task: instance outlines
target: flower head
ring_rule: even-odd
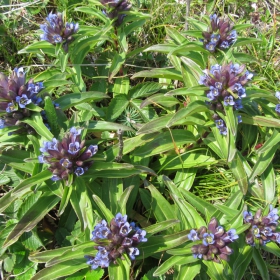
[[[199,83],[209,88],[204,92],[209,100],[206,102],[211,110],[216,111],[224,112],[225,106],[232,106],[234,110],[242,109],[242,98],[246,97],[246,91],[244,87],[248,80],[252,78],[252,74],[245,70],[245,66],[237,64],[230,63],[230,64],[221,65],[217,64],[210,67],[210,69],[206,69],[202,72],[205,74],[200,77]],[[214,118],[216,125],[219,129],[222,135],[226,135],[227,131],[225,123],[217,116],[212,118]]]
[[[77,176],[83,175],[93,163],[93,160],[89,159],[96,153],[98,149],[97,145],[92,145],[88,147],[84,147],[84,141],[81,140],[81,130],[76,128],[72,127],[65,137],[60,142],[55,138],[52,139],[52,141],[45,141],[40,149],[42,153],[38,158],[40,163],[46,163],[50,165],[49,170],[53,173],[52,180],[55,181],[63,179],[68,180],[69,174],[73,173]]]
[[[98,267],[108,267],[111,261],[115,262],[117,258],[121,258],[124,253],[127,253],[131,260],[134,260],[136,256],[140,254],[140,252],[137,246],[139,243],[148,241],[145,237],[146,233],[147,232],[137,227],[135,227],[135,223],[127,223],[127,215],[123,215],[119,212],[111,221],[109,226],[105,220],[103,220],[95,226],[93,231],[91,240],[99,245],[94,248],[98,249],[98,253],[94,256],[84,256],[88,259],[87,264],[91,265],[92,270]]]
[[[64,22],[63,16],[62,13],[53,14],[52,12],[47,16],[46,20],[47,22],[39,26],[44,33],[40,35],[41,40],[44,40],[49,42],[54,45],[58,43],[63,43],[63,45],[66,52],[68,48],[68,43],[70,43],[73,39],[72,35],[78,32],[79,28],[79,24],[77,23],[72,23]]]
[[[204,41],[204,47],[211,52],[215,52],[217,48],[222,50],[228,48],[235,42],[237,38],[237,34],[236,30],[233,30],[234,25],[230,22],[228,18],[220,18],[215,14],[214,14],[210,16],[210,25],[207,31],[202,33],[202,34],[204,38],[203,43]]]
[[[235,241],[238,237],[235,229],[231,229],[226,232],[223,227],[218,225],[218,222],[216,218],[212,218],[208,225],[208,228],[202,227],[197,231],[193,229],[190,232],[188,236],[189,240],[196,241],[196,242],[200,240],[202,242],[199,244],[193,245],[191,249],[193,254],[193,258],[198,258],[206,260],[212,260],[216,262],[220,262],[220,259],[228,260],[228,256],[234,251],[226,245],[230,244]]]
[[[253,215],[251,212],[245,211],[243,212],[244,224],[249,223],[251,224],[250,228],[246,232],[246,243],[252,246],[254,246],[257,240],[260,245],[264,245],[271,241],[275,241],[279,243],[279,233],[275,232],[277,227],[279,218],[278,214],[278,210],[271,205],[270,206],[270,210],[267,216],[262,216],[262,212],[260,208],[253,217]]]
[[[110,19],[114,19],[115,21],[115,25],[118,26],[122,23],[125,16],[124,12],[128,11],[131,9],[132,5],[126,0],[100,0],[101,4],[105,6],[107,10],[103,10],[103,13],[109,17]]]
[[[25,73],[22,67],[20,68],[15,68],[11,75],[7,77],[2,73],[0,71],[0,113],[2,113],[1,124],[0,128],[11,126],[19,126],[19,128],[15,133],[32,133],[35,131],[27,125],[20,122],[23,118],[28,117],[32,114],[32,111],[29,111],[27,105],[32,103],[37,105],[41,102],[33,102],[38,99],[37,95],[43,87],[42,82],[34,83],[31,78],[26,84],[25,77]]]

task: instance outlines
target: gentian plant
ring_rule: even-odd
[[[233,30],[234,26],[234,24],[227,18],[220,18],[215,14],[214,14],[210,16],[210,26],[207,31],[203,32],[202,31],[203,38],[204,37],[203,41],[204,47],[212,53],[216,51],[216,49],[220,49],[223,50],[227,49],[235,42],[237,38],[237,34],[236,30]]]
[[[262,215],[262,209],[258,209],[254,216],[251,212],[247,211],[243,211],[244,223],[247,224],[251,224],[250,228],[245,232],[246,236],[246,243],[252,246],[254,246],[257,244],[261,245],[265,245],[269,242],[273,241],[279,243],[280,243],[280,233],[275,231],[277,227],[279,218],[278,214],[278,210],[271,205],[269,207],[269,213],[265,216]]]
[[[218,222],[216,218],[212,218],[207,227],[202,227],[196,231],[196,230],[192,229],[188,235],[189,240],[196,241],[201,241],[201,244],[197,244],[192,246],[191,250],[193,254],[194,258],[198,258],[206,260],[212,260],[219,263],[221,259],[228,261],[230,256],[233,252],[233,251],[228,245],[233,242],[240,237],[236,233],[236,229],[232,229],[225,231],[223,227],[218,225]]]
[[[138,244],[142,242],[147,242],[147,237],[145,239],[146,231],[136,227],[134,222],[130,223],[127,222],[127,215],[123,215],[119,212],[110,222],[109,227],[105,219],[95,226],[92,236],[91,240],[97,244],[96,248],[98,252],[95,257],[89,256],[84,256],[88,259],[87,264],[91,265],[92,270],[98,267],[108,267],[111,262],[116,263],[116,259],[123,258],[123,254],[127,254],[131,260],[135,260],[135,256],[139,255],[141,253],[137,247]]]
[[[221,65],[217,64],[211,67],[209,71],[207,68],[204,72],[205,74],[200,77],[199,83],[209,88],[210,89],[205,92],[208,99],[207,104],[210,110],[221,112],[224,112],[224,106],[232,106],[234,110],[238,110],[243,108],[242,103],[242,98],[246,97],[246,93],[245,86],[250,79],[251,81],[253,74],[246,70],[244,65],[230,63],[228,64]],[[223,120],[216,115],[213,116],[215,123],[221,134],[226,135],[227,133],[227,129],[225,124]],[[241,120],[239,117],[239,121]]]
[[[50,141],[44,142],[43,147],[39,148],[42,153],[38,158],[40,163],[46,163],[50,165],[48,169],[53,173],[51,180],[55,181],[62,180],[68,181],[70,175],[75,174],[76,176],[80,176],[84,174],[89,168],[93,163],[91,157],[97,153],[98,149],[97,145],[91,145],[88,147],[84,147],[85,141],[81,141],[81,129],[77,129],[73,126],[63,139],[59,142],[55,137]]]
[[[36,83],[31,79],[26,83],[25,73],[22,67],[20,68],[15,68],[10,76],[6,77],[3,73],[0,73],[0,96],[1,94],[0,109],[1,116],[0,123],[0,128],[3,128],[7,126],[18,126],[19,128],[15,133],[29,133],[33,134],[34,130],[29,126],[25,124],[20,122],[23,119],[30,116],[32,113],[28,107],[29,104],[38,105],[42,102],[42,98],[38,97],[38,93],[43,89],[43,83],[41,82]]]
[[[69,50],[68,49],[68,45],[72,40],[73,42],[73,37],[72,35],[78,32],[79,28],[79,24],[77,23],[73,23],[65,22],[64,18],[62,13],[53,14],[52,12],[47,16],[46,21],[46,23],[40,25],[41,30],[45,33],[40,35],[41,40],[47,41],[54,45],[60,43],[62,43],[65,51]]]

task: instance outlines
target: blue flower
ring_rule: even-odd
[[[52,12],[47,16],[46,21],[48,21],[44,24],[40,25],[40,28],[44,33],[40,35],[41,40],[44,40],[49,42],[54,45],[59,43],[63,43],[65,51],[69,50],[68,49],[68,43],[70,43],[73,39],[72,35],[78,32],[79,28],[79,24],[77,23],[67,23],[69,22],[64,23],[63,17],[62,13],[52,14]]]
[[[7,113],[10,113],[14,111],[17,111],[17,107],[14,103],[10,102],[12,103],[8,103],[6,110]]]
[[[139,228],[135,226],[133,222],[129,224],[127,221],[127,215],[122,215],[121,213],[117,213],[115,217],[111,221],[109,227],[105,220],[103,220],[95,226],[93,231],[91,240],[95,242],[98,246],[94,248],[98,249],[98,252],[95,257],[89,256],[84,256],[88,259],[87,264],[91,265],[92,269],[96,269],[98,267],[108,267],[111,261],[116,262],[116,259],[121,257],[125,253],[129,256],[131,260],[134,260],[136,256],[140,254],[139,250],[136,246],[141,242],[147,242],[147,237],[145,239],[146,231]]]
[[[16,97],[16,101],[19,105],[20,108],[25,108],[26,106],[27,105],[31,103],[32,101],[32,100],[27,98],[26,94],[21,95],[23,96],[18,96]]]
[[[276,91],[275,96],[280,102],[280,91]]]
[[[275,108],[275,110],[279,115],[280,113],[280,104],[277,104]]]
[[[214,234],[210,233],[204,233],[203,236],[203,244],[206,246],[210,245],[208,244],[213,244],[215,243],[215,239]]]
[[[196,230],[192,229],[188,235],[188,239],[194,241],[200,240],[200,238],[198,236],[198,232]]]
[[[224,105],[226,106],[231,105],[235,105],[235,103],[232,96],[230,95],[231,96],[226,96],[224,99]]]
[[[1,118],[0,119],[0,129],[3,129],[5,126],[5,120]]]
[[[122,215],[121,213],[117,213],[114,219],[118,227],[119,226],[120,228],[121,224],[123,224],[127,222],[127,215]]]
[[[129,256],[133,261],[135,258],[135,256],[139,255],[139,249],[137,248],[132,247],[128,249],[129,251],[128,256],[129,254]]]
[[[236,234],[236,230],[234,229],[229,229],[231,230],[227,231],[226,235],[223,239],[224,241],[228,241],[232,242],[240,237]]]
[[[253,216],[251,212],[245,211],[243,213],[243,218],[246,223],[249,223],[253,221]]]

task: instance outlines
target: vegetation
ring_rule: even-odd
[[[276,1],[242,1],[122,0],[116,1],[102,0],[24,1],[3,0],[1,4],[0,49],[0,252],[0,279],[64,279],[71,280],[94,279],[140,280],[161,279],[279,279],[280,238],[279,213],[280,70],[279,9]]]

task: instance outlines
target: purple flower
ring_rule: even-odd
[[[276,113],[280,115],[280,104],[277,104],[275,108]]]
[[[233,24],[228,20],[230,19],[221,18],[217,18],[219,17],[215,14],[214,14],[210,16],[210,26],[209,26],[207,31],[202,33],[204,45],[204,47],[212,53],[216,51],[216,49],[226,49],[230,47],[236,40],[237,38],[237,34],[236,30],[232,30],[233,28]]]
[[[50,165],[49,169],[53,174],[57,175],[56,180],[62,179],[68,181],[68,176],[73,173],[77,176],[83,175],[90,167],[93,163],[93,160],[90,158],[98,151],[97,146],[90,145],[88,148],[84,147],[84,142],[81,138],[81,129],[71,128],[64,138],[60,142],[55,138],[52,139],[52,141],[44,142],[42,147],[40,149],[42,155],[38,157],[40,163],[46,163]]]
[[[115,264],[116,259],[121,257],[125,253],[129,256],[131,260],[134,260],[136,256],[140,254],[139,250],[136,246],[141,242],[147,242],[147,237],[145,239],[146,231],[139,228],[135,227],[135,223],[128,224],[127,219],[127,215],[123,215],[119,212],[111,221],[109,227],[105,219],[95,226],[93,231],[91,240],[95,242],[98,246],[94,247],[99,250],[95,257],[91,256],[84,256],[88,260],[87,264],[91,265],[92,269],[96,269],[98,267],[108,267],[112,260]]]
[[[280,91],[276,91],[275,96],[280,102]]]
[[[224,105],[226,106],[231,105],[235,105],[235,103],[232,96],[226,96],[224,99]]]
[[[69,43],[74,40],[72,35],[78,32],[79,28],[79,24],[77,23],[67,23],[69,22],[64,23],[64,21],[62,13],[52,14],[52,12],[47,16],[46,20],[47,22],[39,26],[44,33],[40,35],[41,40],[44,40],[49,42],[54,45],[58,43],[63,43],[63,45],[66,52],[68,49],[68,43]]]
[[[200,240],[200,237],[199,239],[198,234],[196,230],[192,229],[188,235],[188,239],[194,241]]]
[[[261,245],[265,245],[269,242],[273,241],[278,242],[279,238],[279,233],[275,232],[278,222],[279,217],[277,213],[278,212],[271,204],[270,207],[270,211],[267,216],[262,216],[262,210],[260,209],[258,210],[254,216],[253,216],[251,212],[244,211],[243,215],[244,219],[244,223],[250,223],[251,225],[249,229],[245,232],[246,234],[246,241],[248,245],[254,246],[256,242],[255,242],[257,239],[260,244]]]
[[[196,242],[196,245],[193,245],[191,249],[194,258],[197,258],[205,260],[212,260],[219,263],[220,259],[227,260],[229,255],[234,251],[226,245],[235,241],[238,237],[235,229],[230,229],[226,234],[223,227],[218,225],[218,222],[216,218],[212,218],[208,225],[208,228],[204,227],[204,226],[197,230],[192,229],[188,235],[188,239]]]
[[[210,233],[211,234],[206,233],[204,234],[203,235],[203,244],[206,246],[210,244],[214,244],[215,242],[214,234]]]

